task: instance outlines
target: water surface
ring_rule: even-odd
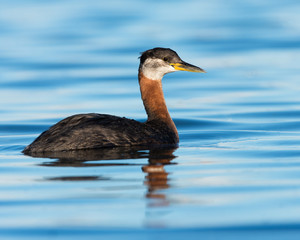
[[[1,101],[0,110],[0,234],[7,239],[78,239],[84,237],[96,239],[104,235],[113,239],[143,239],[149,237],[195,238],[256,239],[295,239],[299,236],[300,216],[300,68],[300,25],[298,1],[187,1],[112,1],[104,3],[97,1],[13,1],[1,1],[0,18],[0,97]],[[140,97],[137,79],[138,56],[140,52],[156,46],[173,48],[186,61],[206,69],[206,74],[179,72],[165,76],[163,82],[168,108],[179,130],[180,146],[176,149],[112,149],[104,151],[71,153],[66,156],[24,156],[20,151],[43,131],[62,118],[78,113],[97,112],[124,116],[144,121],[146,117]]]

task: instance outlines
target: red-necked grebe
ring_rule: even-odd
[[[178,133],[175,125],[169,114],[164,98],[161,81],[164,75],[168,73],[177,71],[206,72],[200,68],[182,61],[175,51],[167,48],[155,48],[143,52],[140,58],[139,73],[138,75],[141,95],[148,118],[146,122],[144,123],[129,119],[110,115],[93,113],[73,115],[62,120],[43,133],[22,151],[26,154],[38,152],[46,152],[63,151],[85,149],[91,149],[108,147],[129,146],[177,145],[179,141]]]

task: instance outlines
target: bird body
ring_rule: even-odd
[[[39,149],[43,149],[43,152],[50,152],[55,151],[91,149],[108,147],[125,146],[141,146],[165,144],[175,145],[178,141],[177,136],[165,123],[158,120],[149,121],[144,123],[130,119],[104,114],[88,113],[90,114],[80,114],[71,116],[64,119],[54,125],[48,130],[44,132],[30,145],[24,149],[24,153],[36,152],[40,152]]]
[[[169,145],[177,145],[179,141],[178,133],[175,125],[168,111],[165,101],[162,88],[162,77],[167,73],[181,70],[197,72],[205,72],[202,69],[184,62],[180,59],[176,52],[170,49],[162,48],[155,48],[144,52],[140,58],[139,75],[138,73],[141,95],[148,118],[146,122],[144,123],[130,119],[104,114],[98,114],[94,113],[74,115],[66,118],[55,124],[42,134],[23,150],[23,153],[28,154],[39,152],[49,152],[100,148],[124,146],[146,146]]]

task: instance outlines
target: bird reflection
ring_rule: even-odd
[[[142,171],[146,174],[144,183],[147,188],[146,198],[152,199],[156,199],[159,201],[151,201],[149,206],[164,206],[168,204],[166,197],[163,193],[158,191],[169,188],[168,178],[169,174],[165,169],[164,165],[177,164],[171,161],[175,158],[174,151],[178,148],[155,148],[147,149],[140,147],[127,147],[119,147],[117,148],[111,148],[84,150],[69,151],[61,152],[37,153],[30,155],[33,157],[52,159],[39,164],[40,166],[55,167],[94,167],[117,166],[142,165],[139,163],[129,163],[125,161],[121,164],[119,160],[136,159],[148,159],[148,163],[142,166]],[[57,177],[48,178],[45,180],[60,181],[88,181],[109,180],[111,179],[100,176],[61,176]],[[118,162],[114,162],[114,160],[118,160]]]
[[[146,195],[147,198],[160,200],[150,203],[150,206],[164,206],[170,204],[166,198],[165,194],[159,192],[159,190],[165,189],[169,188],[168,177],[169,173],[165,170],[164,166],[167,165],[172,164],[171,161],[176,157],[172,154],[176,149],[164,149],[163,152],[160,148],[160,150],[154,150],[150,151],[149,156],[148,164],[142,167],[143,172],[147,173],[144,184],[148,186],[148,191]]]

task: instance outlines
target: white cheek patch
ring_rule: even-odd
[[[156,80],[161,80],[165,74],[177,71],[175,68],[166,63],[162,60],[158,59],[147,59],[143,64],[141,69],[143,74],[143,75],[149,79]]]

